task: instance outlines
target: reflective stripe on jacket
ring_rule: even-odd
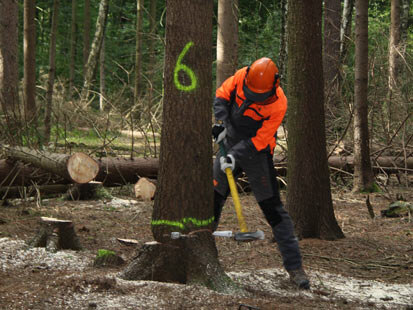
[[[277,130],[283,119],[287,109],[287,99],[281,87],[277,87],[275,95],[263,102],[257,103],[246,99],[243,90],[243,86],[248,67],[244,67],[236,72],[233,76],[229,77],[217,90],[214,102],[214,112],[216,120],[223,121],[227,130],[227,142],[231,148],[229,152],[237,158],[251,157],[258,152],[266,149],[272,153],[276,145],[276,136]]]

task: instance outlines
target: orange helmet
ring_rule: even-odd
[[[274,62],[269,58],[264,57],[257,60],[248,68],[243,89],[245,94],[248,99],[255,101],[263,101],[274,94],[276,89],[279,85],[279,80],[278,69]]]

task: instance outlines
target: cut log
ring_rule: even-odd
[[[135,194],[136,198],[146,201],[150,201],[154,199],[155,191],[157,186],[146,178],[140,178],[138,182],[135,184],[134,189]]]
[[[62,184],[53,184],[51,185],[29,186],[26,187],[22,186],[0,187],[0,199],[20,198],[24,198],[34,196],[40,193],[41,197],[62,194],[68,191],[72,185]]]
[[[127,184],[134,184],[142,177],[156,179],[159,164],[159,160],[155,158],[139,158],[129,159],[109,157],[96,160],[99,171],[94,180],[102,182],[104,186],[115,186]],[[6,160],[0,160],[0,186],[25,185],[55,183],[67,184],[70,180],[55,175],[42,169],[30,167],[20,163],[12,163]],[[395,159],[390,156],[381,156],[377,160],[372,162],[374,171],[378,173],[384,171],[393,173],[401,171],[413,172],[413,157],[407,158],[406,162],[401,158]],[[353,156],[331,156],[328,161],[330,168],[334,168],[351,172],[353,171]],[[277,170],[280,175],[285,175],[287,164],[285,156],[274,156],[274,163]]]
[[[80,243],[76,234],[74,228],[73,222],[69,220],[63,220],[54,218],[46,217],[40,217],[40,228],[38,232],[34,238],[27,243],[33,247],[45,247],[47,251],[55,252],[61,249],[65,249],[80,250],[81,248]]]
[[[99,165],[99,172],[95,180],[102,182],[106,186],[112,185],[135,184],[141,177],[156,178],[159,162],[159,160],[155,158],[135,158],[131,159],[123,158],[107,157],[98,159],[97,161]]]
[[[35,184],[66,184],[70,182],[59,176],[57,176],[39,168],[34,167],[23,163],[10,160],[0,159],[0,187],[9,186],[27,186]]]
[[[37,167],[60,176],[74,183],[87,183],[94,179],[98,173],[99,169],[99,166],[95,160],[89,156],[83,153],[75,153],[71,155],[55,153],[51,153],[22,147],[3,147],[6,152],[7,156],[15,160],[19,160],[25,163],[29,163],[36,167]]]

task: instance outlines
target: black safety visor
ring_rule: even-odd
[[[263,93],[256,93],[252,91],[249,89],[244,80],[243,90],[245,97],[249,100],[256,102],[263,102],[275,94],[275,89],[271,89],[270,91]]]

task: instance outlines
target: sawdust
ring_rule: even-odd
[[[271,231],[259,213],[253,197],[246,195],[241,196],[244,212],[250,227],[262,229],[266,235],[266,240],[249,243],[238,243],[229,238],[216,238],[220,261],[229,276],[246,289],[242,295],[224,295],[202,287],[147,281],[125,281],[116,276],[125,266],[108,269],[94,268],[92,264],[98,249],[111,249],[127,261],[131,259],[143,242],[152,241],[150,222],[152,203],[143,203],[127,197],[120,197],[113,200],[84,202],[66,202],[55,199],[44,201],[39,206],[34,202],[13,201],[11,207],[0,207],[0,292],[0,309],[239,309],[241,303],[261,309],[405,309],[413,306],[413,224],[406,218],[382,218],[370,219],[364,203],[365,196],[337,192],[334,196],[336,216],[346,235],[345,239],[334,241],[308,239],[300,241],[304,262],[312,284],[311,291],[300,291],[291,286],[275,245],[271,239]],[[84,249],[80,252],[67,250],[51,253],[42,248],[28,248],[25,243],[37,232],[39,216],[50,216],[73,221],[81,243]],[[238,226],[230,200],[224,210],[219,229],[236,231]],[[376,214],[388,204],[386,196],[377,194],[370,197]],[[118,237],[136,239],[141,243],[137,246],[125,246],[117,241]],[[408,199],[413,198],[404,193]]]

